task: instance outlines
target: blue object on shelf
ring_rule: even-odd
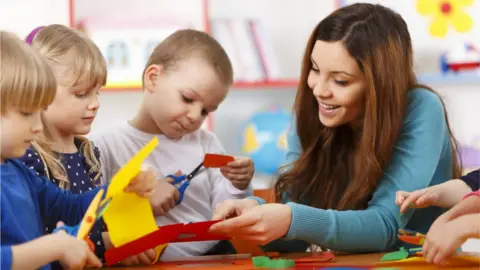
[[[274,175],[284,165],[287,146],[287,132],[290,126],[291,120],[291,114],[288,110],[281,107],[273,107],[269,109],[260,111],[254,114],[247,120],[241,135],[241,140],[242,152],[254,160],[256,172],[268,175]]]

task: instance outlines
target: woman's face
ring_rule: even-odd
[[[319,115],[319,119],[324,126],[330,127],[334,127],[346,124],[358,125],[361,121],[364,112],[365,102],[366,83],[363,75],[355,60],[350,55],[345,48],[342,42],[328,42],[317,40],[311,54],[312,69],[310,71],[308,77],[308,85],[313,91],[313,93],[318,103]]]

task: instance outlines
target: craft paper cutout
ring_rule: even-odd
[[[229,240],[231,237],[216,235],[209,232],[210,226],[220,221],[212,221],[184,224],[176,224],[163,226],[150,233],[123,245],[106,251],[105,256],[107,266],[114,265],[120,261],[128,257],[145,251],[153,248],[157,251],[160,245],[165,245],[169,243],[201,241],[222,240]],[[159,257],[158,252],[156,257]]]
[[[433,17],[433,21],[431,22],[429,30],[431,35],[435,37],[443,37],[447,34],[450,23],[456,31],[460,33],[468,32],[473,27],[473,20],[463,9],[464,7],[472,5],[473,0],[433,0],[429,1],[423,0],[418,0],[416,7],[417,10],[421,15]]]
[[[113,178],[107,192],[106,198],[112,198],[108,211],[104,213],[103,218],[109,229],[109,234],[112,244],[117,247],[146,235],[157,230],[157,227],[149,200],[139,196],[135,193],[131,193],[124,192],[130,181],[140,172],[141,166],[144,160],[155,148],[158,144],[158,139],[154,138],[131,159]]]
[[[402,260],[408,258],[409,254],[409,252],[403,247],[398,251],[392,252],[384,255],[381,259],[381,261],[393,261]]]
[[[213,154],[206,154],[203,162],[203,166],[209,168],[218,168],[222,167],[227,166],[228,163],[234,161],[234,159],[232,156]]]
[[[118,192],[123,192],[133,178],[140,172],[141,166],[143,162],[150,153],[155,149],[158,144],[158,139],[155,137],[136,154],[133,158],[114,175],[108,188],[106,199],[115,196]]]
[[[480,257],[472,256],[467,256],[461,255],[463,256],[455,256],[451,258],[448,258],[446,262],[446,266],[453,267],[457,267],[478,266],[480,263]],[[382,262],[375,264],[378,266],[387,267],[391,267],[400,266],[404,267],[409,264],[412,265],[422,265],[427,263],[424,257],[420,256],[418,257],[413,257],[405,259],[394,261],[388,261]]]

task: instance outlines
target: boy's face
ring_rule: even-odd
[[[11,110],[1,117],[0,122],[1,127],[0,131],[1,143],[1,157],[2,161],[7,158],[18,158],[24,155],[27,148],[36,137],[43,129],[41,118],[41,111],[37,111],[32,113],[13,110]]]
[[[152,120],[156,125],[159,132],[170,138],[177,139],[200,128],[203,122],[210,113],[216,110],[225,97],[228,91],[228,85],[222,83],[214,69],[206,62],[200,58],[192,58],[178,62],[175,67],[170,70],[165,71],[161,66],[150,66],[146,71],[145,104],[146,110]]]

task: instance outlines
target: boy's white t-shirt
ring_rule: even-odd
[[[189,134],[178,140],[172,140],[163,135],[155,135],[142,132],[127,123],[98,133],[94,133],[88,136],[100,151],[100,160],[102,167],[102,184],[109,183],[113,176],[143,147],[155,136],[159,139],[159,146],[146,158],[145,163],[152,166],[156,171],[159,179],[163,178],[180,170],[185,174],[189,173],[202,162],[206,153],[224,154],[225,152],[215,134],[209,131],[201,129]],[[157,225],[161,226],[170,224],[198,222],[211,220],[215,205],[227,199],[240,199],[252,195],[252,189],[251,184],[247,190],[240,190],[236,188],[221,174],[219,169],[207,168],[202,168],[191,181],[189,187],[185,190],[183,202],[176,206],[165,216],[156,217]],[[218,241],[207,241],[203,242],[179,243],[169,244],[161,259],[166,259],[183,256],[196,256],[204,254],[215,245]]]

